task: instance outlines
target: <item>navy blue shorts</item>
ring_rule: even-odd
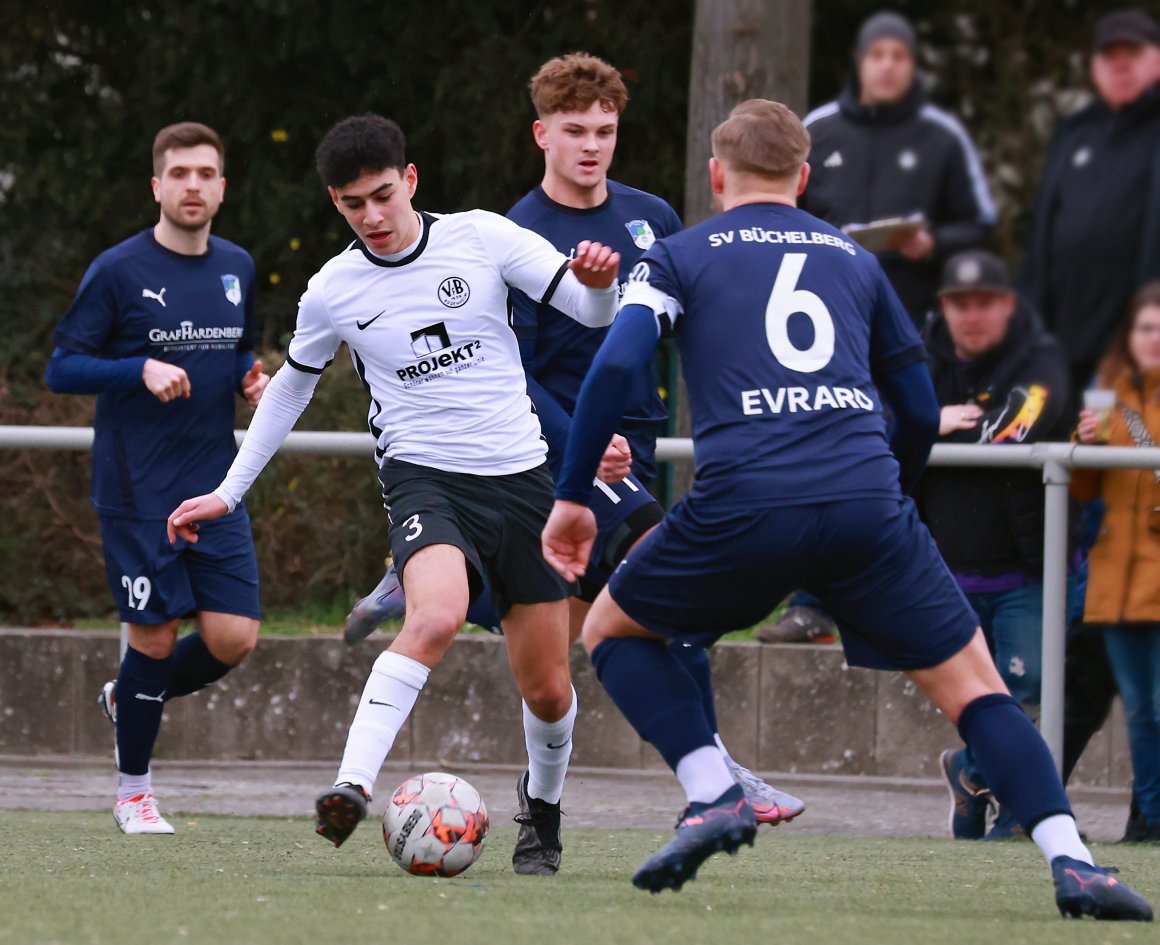
[[[586,574],[579,580],[580,592],[577,597],[590,603],[608,582],[614,570],[637,541],[664,518],[664,511],[638,478],[631,474],[620,482],[610,485],[599,481],[594,485],[589,505],[595,516],[597,524],[597,535],[593,545]]]
[[[123,621],[143,625],[160,624],[205,610],[260,619],[258,567],[248,514],[244,506],[220,519],[200,523],[196,545],[180,540],[171,546],[166,533],[166,522],[101,516],[100,523],[108,582]]]
[[[691,497],[680,503],[616,570],[608,586],[613,599],[631,618],[649,630],[693,644],[708,645],[727,632],[751,626],[766,617],[791,590],[802,588],[822,599],[839,623],[848,664],[878,669],[911,670],[937,666],[964,648],[973,637],[978,622],[909,499],[870,498],[813,505],[739,511],[714,509],[712,502]]]

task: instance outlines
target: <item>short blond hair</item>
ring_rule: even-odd
[[[796,174],[808,156],[810,145],[809,134],[796,114],[784,104],[763,99],[750,99],[736,106],[727,119],[714,129],[711,139],[714,156],[735,172],[747,173],[770,179],[784,179]]]
[[[628,92],[620,73],[612,66],[603,60],[584,52],[576,52],[554,58],[545,63],[531,80],[529,86],[533,104],[540,119],[558,112],[584,112],[599,100],[603,110],[620,114],[627,105]]]

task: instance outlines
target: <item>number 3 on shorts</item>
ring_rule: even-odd
[[[419,520],[418,514],[414,514],[402,523],[402,527],[411,529],[411,533],[403,537],[408,542],[415,540],[423,532],[423,527]]]
[[[128,599],[128,606],[140,611],[144,610],[151,595],[151,581],[146,577],[142,576],[132,579],[127,575],[122,575],[121,585],[126,591]]]

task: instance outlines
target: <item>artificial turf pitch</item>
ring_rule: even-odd
[[[108,814],[0,811],[0,943],[111,945],[244,945],[318,945],[502,943],[506,945],[673,945],[677,943],[917,945],[1160,942],[1160,928],[1150,924],[1064,921],[1056,912],[1044,860],[1030,843],[953,843],[948,840],[855,840],[763,828],[754,847],[733,858],[717,855],[682,892],[651,896],[630,886],[631,873],[666,837],[656,830],[565,830],[564,870],[554,879],[516,876],[509,867],[515,828],[494,827],[483,857],[466,873],[453,879],[410,878],[391,862],[372,819],[338,851],[314,835],[307,819],[172,816],[177,837],[123,837]],[[1155,903],[1160,901],[1160,850],[1105,845],[1094,848],[1098,860],[1120,866],[1126,879]]]

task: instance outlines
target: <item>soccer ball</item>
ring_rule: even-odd
[[[464,779],[447,773],[436,772],[412,776],[394,791],[383,818],[384,841],[393,860],[404,870],[414,875],[454,876],[466,870],[482,853],[489,830],[489,819],[485,805],[478,791]]]

